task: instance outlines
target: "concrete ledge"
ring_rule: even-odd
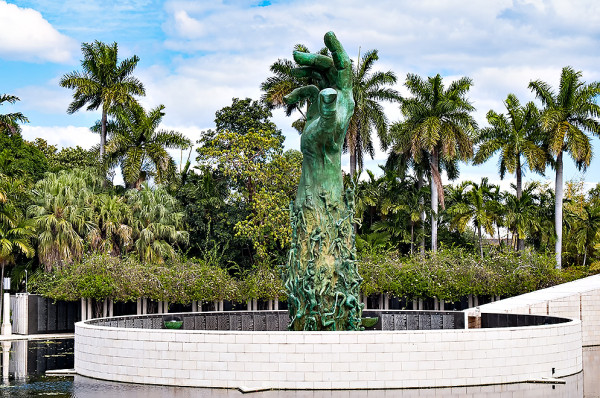
[[[318,332],[260,331],[220,331],[137,329],[101,326],[80,322],[75,327],[75,369],[78,374],[94,378],[124,382],[180,386],[237,388],[249,391],[265,389],[374,389],[465,386],[522,382],[568,376],[581,372],[582,366],[581,321],[575,320],[569,322],[536,326],[476,329],[406,331]]]

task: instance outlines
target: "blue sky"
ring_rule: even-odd
[[[28,140],[39,136],[60,147],[78,145],[89,147],[99,142],[99,137],[90,133],[88,128],[100,117],[98,112],[80,111],[72,115],[65,113],[73,92],[58,86],[58,80],[66,73],[80,69],[81,43],[96,40],[118,43],[121,58],[137,54],[141,59],[135,73],[146,86],[147,94],[141,101],[147,109],[164,103],[166,114],[163,127],[178,130],[196,141],[202,130],[213,127],[214,112],[230,103],[233,97],[259,99],[259,84],[269,76],[268,66],[279,58],[291,58],[292,47],[300,42],[312,49],[321,49],[323,33],[334,30],[354,60],[360,52],[377,48],[381,57],[376,66],[382,70],[393,70],[398,76],[397,90],[406,93],[401,84],[408,72],[424,76],[442,74],[446,82],[464,76],[472,77],[474,84],[469,96],[477,110],[475,116],[480,126],[486,126],[485,115],[490,108],[501,113],[507,93],[515,93],[523,103],[535,99],[527,87],[530,80],[541,79],[556,87],[562,67],[568,65],[582,71],[585,82],[600,80],[598,49],[600,45],[600,3],[593,0],[478,1],[474,0],[372,1],[357,0],[239,1],[70,0],[0,1],[0,93],[16,94],[22,100],[14,106],[3,106],[0,112],[21,111],[31,120],[22,130]],[[591,185],[600,181],[600,140],[593,138],[595,156],[586,174],[577,171],[571,161],[566,164],[565,179],[584,179]],[[481,166],[461,165],[461,178],[478,180],[485,175],[499,183],[496,158]],[[299,148],[299,135],[289,126],[295,118],[286,118],[282,111],[275,111],[274,120],[286,136],[286,148]],[[378,150],[375,160],[366,162],[366,167],[372,170],[385,161],[386,154]],[[386,105],[387,117],[393,122],[401,117],[396,105]],[[507,188],[511,180],[508,175],[502,185]],[[553,180],[553,172],[549,169],[546,179]]]

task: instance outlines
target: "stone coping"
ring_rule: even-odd
[[[182,321],[182,330],[261,331],[286,331],[289,319],[287,311],[233,311],[231,312],[208,312],[153,314],[92,319],[84,322],[91,325],[125,328],[146,329],[165,329],[163,321],[174,317]],[[465,329],[465,312],[453,311],[421,311],[399,310],[367,310],[362,314],[366,317],[374,317],[378,319],[376,324],[366,330],[400,331],[405,330],[422,330]],[[486,328],[526,326],[533,326],[569,322],[568,318],[538,315],[502,313],[501,314],[481,313],[481,327]]]

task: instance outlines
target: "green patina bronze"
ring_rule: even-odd
[[[295,76],[316,78],[318,85],[309,85],[297,89],[284,98],[289,104],[308,99],[309,105],[306,124],[301,137],[301,150],[303,154],[302,172],[296,198],[290,207],[293,232],[285,278],[291,322],[289,328],[295,330],[361,330],[361,317],[363,305],[359,300],[359,288],[362,278],[358,275],[353,223],[354,215],[354,192],[350,189],[344,191],[341,167],[341,152],[349,122],[354,110],[352,87],[353,74],[350,59],[333,32],[328,32],[323,40],[331,53],[331,57],[319,54],[294,52],[294,60],[303,67],[294,69]]]

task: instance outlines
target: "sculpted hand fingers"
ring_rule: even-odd
[[[307,67],[293,68],[291,71],[292,75],[299,78],[310,77],[319,80],[323,78],[323,75],[315,70],[315,68],[309,66],[305,66]]]
[[[319,106],[318,131],[334,133],[337,119],[336,117],[337,107],[337,90],[330,88],[326,88],[319,93]]]
[[[316,69],[321,71],[325,71],[334,66],[334,61],[330,57],[323,55],[319,54],[307,53],[296,51],[294,51],[293,55],[294,59],[297,63],[301,65],[314,67]]]
[[[325,34],[324,40],[325,44],[332,54],[333,62],[337,70],[349,69],[351,66],[350,58],[341,44],[334,33],[330,31]]]
[[[321,115],[327,117],[335,114],[336,108],[336,104],[337,94],[336,89],[328,88],[323,90],[319,93],[320,97],[320,111]]]
[[[289,94],[284,97],[284,101],[288,104],[294,104],[305,99],[309,99],[313,103],[315,103],[317,99],[319,93],[319,89],[313,85],[301,87],[294,90]]]

